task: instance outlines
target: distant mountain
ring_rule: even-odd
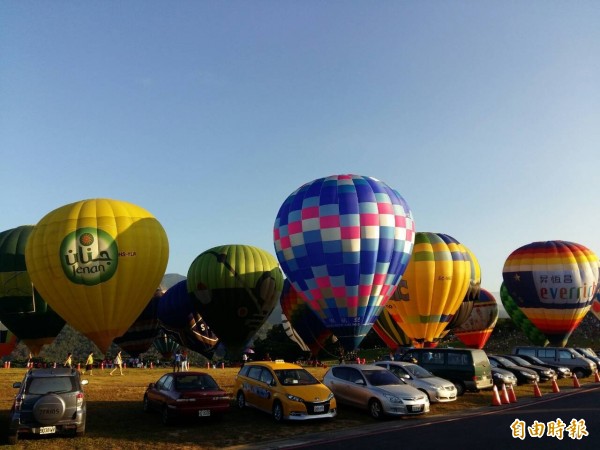
[[[168,289],[181,281],[186,279],[186,277],[182,275],[176,273],[172,273],[170,274],[165,274],[162,280],[161,285],[166,289]]]

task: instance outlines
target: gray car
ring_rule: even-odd
[[[338,403],[344,404],[368,410],[371,416],[376,419],[380,419],[386,416],[402,416],[423,414],[430,411],[430,403],[426,394],[411,386],[386,369],[375,365],[343,364],[329,368],[322,381],[333,393]]]
[[[9,444],[16,444],[20,436],[24,434],[44,435],[67,434],[78,436],[83,436],[85,432],[86,420],[86,402],[83,385],[87,384],[87,380],[81,380],[78,370],[67,368],[40,368],[38,369],[29,369],[21,382],[14,383],[13,387],[19,389],[10,411],[8,437]]]
[[[427,394],[430,402],[450,402],[457,400],[457,391],[456,387],[452,382],[434,375],[429,371],[414,363],[398,361],[378,361],[375,365],[386,368],[412,386]]]

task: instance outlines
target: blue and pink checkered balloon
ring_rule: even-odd
[[[374,178],[356,175],[333,175],[307,183],[291,194],[283,203],[277,215],[274,227],[274,242],[276,254],[283,271],[296,290],[323,322],[338,338],[342,346],[349,351],[355,350],[377,319],[381,310],[390,298],[407,266],[414,245],[415,227],[409,206],[400,194],[383,182]]]

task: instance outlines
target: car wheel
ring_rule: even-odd
[[[275,401],[277,402],[274,402],[272,413],[274,421],[279,423],[283,421],[283,416],[284,416],[282,404],[279,401]]]
[[[578,368],[574,370],[573,373],[578,379],[584,378],[585,376],[584,372],[580,369]]]
[[[18,432],[14,432],[16,433],[9,434],[7,437],[7,441],[9,445],[16,445],[18,441]]]
[[[239,409],[243,409],[246,405],[245,401],[245,397],[242,391],[239,391],[237,395],[237,405]]]
[[[149,400],[146,394],[143,399],[143,411],[146,412],[150,412],[150,405]]]
[[[465,385],[461,382],[453,382],[457,390],[457,396],[463,396],[466,390]]]
[[[368,406],[371,417],[375,419],[379,419],[383,418],[383,408],[380,401],[376,399],[371,399]]]
[[[163,425],[170,425],[172,421],[171,418],[171,414],[169,411],[168,407],[165,405],[163,408],[161,416],[162,421]]]

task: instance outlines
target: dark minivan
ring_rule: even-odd
[[[490,362],[485,351],[476,349],[433,348],[418,348],[408,350],[400,358],[405,361],[412,361],[425,368],[437,376],[449,380],[456,386],[458,396],[463,395],[465,391],[475,391],[493,389],[493,380]]]

